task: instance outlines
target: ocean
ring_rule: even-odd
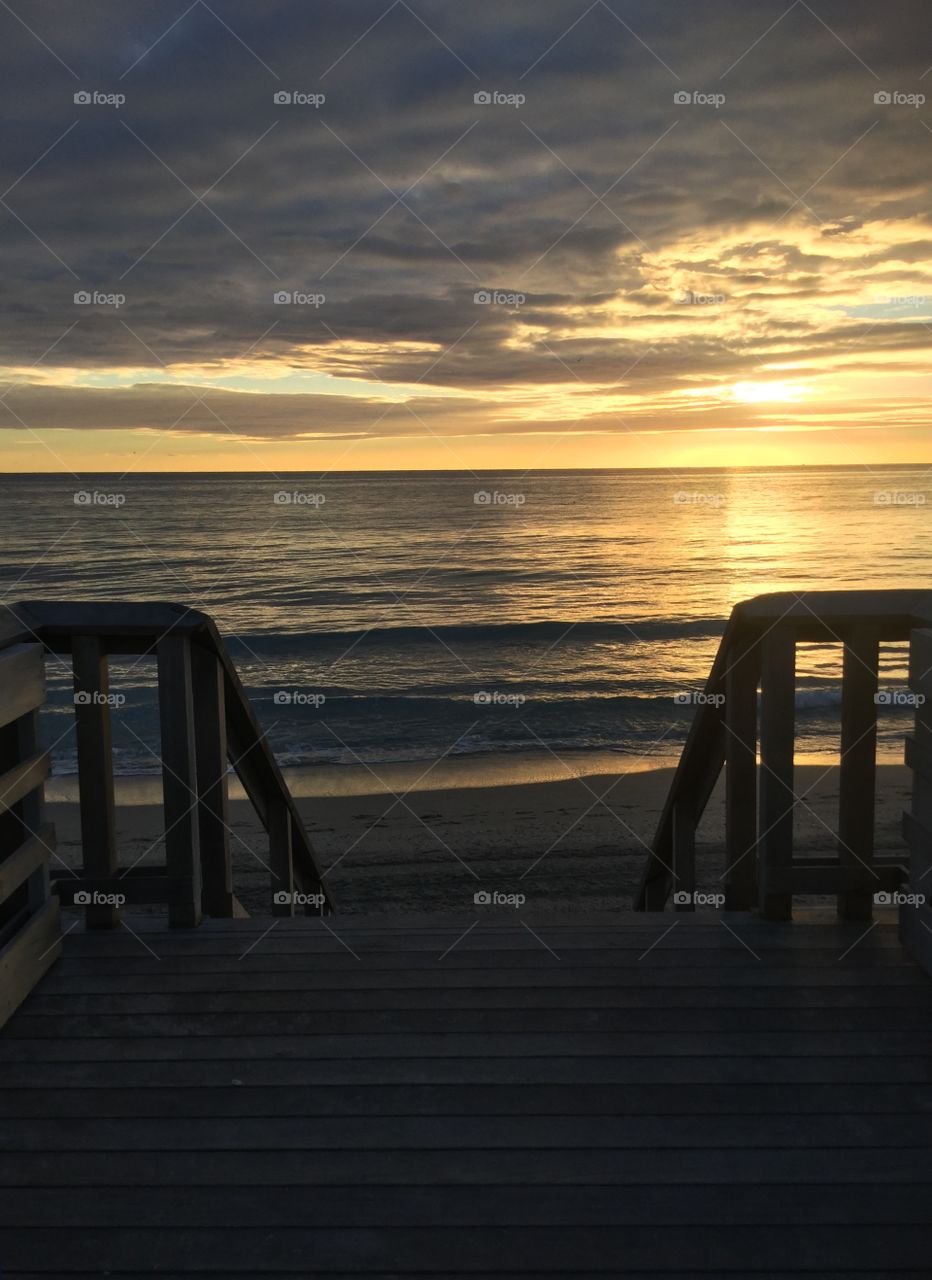
[[[932,586],[931,469],[917,467],[705,470],[448,473],[21,475],[2,476],[2,599],[169,600],[210,612],[224,635],[280,762],[324,790],[379,790],[386,766],[415,780],[433,763],[432,782],[551,775],[597,767],[641,768],[676,760],[693,712],[676,694],[701,689],[732,604],[763,591]],[[113,715],[115,772],[126,779],[158,774],[154,663],[129,658],[112,663],[112,691],[125,699]],[[797,722],[800,754],[826,757],[837,750],[840,654],[835,645],[802,651]],[[75,772],[71,684],[63,668],[49,662],[50,705],[44,730],[58,776]],[[881,751],[898,759],[909,712],[893,709],[881,717]],[[884,654],[882,684],[895,689],[905,684],[905,650],[892,645]]]

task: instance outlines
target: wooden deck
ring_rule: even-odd
[[[62,958],[11,1020],[0,1039],[0,1263],[4,1280],[31,1275],[428,1276],[709,1276],[929,1277],[932,1251],[932,984],[901,950],[893,923],[771,923],[736,915],[507,921],[358,919],[209,921],[195,931],[169,931],[136,915],[116,934],[69,932]]]

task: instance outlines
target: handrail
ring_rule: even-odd
[[[57,878],[55,887],[63,902],[90,895],[88,925],[111,928],[119,921],[119,909],[100,898],[118,886],[124,901],[168,903],[172,924],[195,925],[203,913],[229,916],[242,911],[233,893],[226,790],[227,760],[231,764],[269,837],[274,914],[293,914],[296,900],[316,900],[323,909],[333,910],[332,893],[326,887],[306,828],[216,625],[206,613],[170,603],[25,601],[13,607],[0,626],[0,648],[25,638],[41,641],[47,652],[71,656],[75,680],[84,875]],[[118,869],[115,831],[108,686],[108,658],[113,655],[151,656],[157,658],[162,749],[166,867]]]
[[[870,919],[872,887],[883,888],[905,875],[901,867],[885,868],[874,863],[872,838],[879,642],[908,640],[913,629],[932,624],[932,590],[769,593],[737,604],[732,610],[671,783],[634,903],[637,910],[662,910],[676,885],[679,909],[692,910],[695,887],[695,831],[724,767],[726,786],[725,909],[749,909],[755,905],[769,918],[789,917],[793,892],[838,892],[840,913],[847,918]],[[807,859],[804,868],[792,859],[792,778],[796,643],[835,641],[844,646],[838,859]],[[762,694],[758,726],[758,685]],[[762,765],[757,764],[758,733]]]
[[[50,769],[48,753],[39,750],[37,728],[38,711],[46,702],[46,682],[42,646],[29,636],[0,645],[0,861],[0,1026],[4,1023],[62,951],[58,902],[50,892],[49,859],[54,853],[54,831],[44,819],[44,783]]]
[[[910,873],[907,891],[892,903],[899,906],[899,932],[902,943],[926,973],[932,975],[932,829],[932,628],[914,630],[911,638],[910,655],[910,688],[917,696],[914,728],[906,743],[906,762],[913,776],[909,810],[903,814],[903,836],[910,850]]]

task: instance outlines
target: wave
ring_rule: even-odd
[[[231,648],[246,647],[277,653],[360,643],[407,645],[435,643],[436,637],[497,646],[513,643],[593,642],[606,641],[633,643],[644,641],[720,638],[725,628],[725,618],[697,618],[693,619],[650,619],[627,622],[556,619],[525,622],[447,624],[310,632],[259,632],[229,636],[227,643]]]
[[[798,710],[827,709],[841,706],[842,697],[841,688],[815,688],[813,689],[797,689],[795,696],[795,705]]]

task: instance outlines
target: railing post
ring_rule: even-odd
[[[899,910],[899,936],[903,944],[926,973],[932,975],[932,806],[932,629],[914,629],[910,635],[909,686],[916,698],[914,733],[907,741],[906,759],[913,772],[910,809],[903,813],[903,833],[909,850],[908,887],[911,900],[901,903]]]
[[[795,695],[795,635],[790,625],[776,625],[762,638],[761,677],[761,754],[758,852],[759,856],[760,912],[765,919],[786,921],[792,917],[792,894],[783,888],[774,891],[769,887],[772,874],[784,884],[791,871],[793,844]]]
[[[169,924],[176,927],[192,927],[201,921],[201,879],[191,658],[190,639],[169,632],[160,639],[157,646],[166,863],[167,879],[183,886],[182,893],[173,892],[169,908]]]
[[[725,910],[751,910],[756,903],[758,891],[757,860],[757,693],[760,669],[760,656],[756,638],[746,634],[736,641],[726,672],[724,716],[725,736],[726,865],[725,872]]]
[[[695,911],[694,897],[696,886],[695,863],[695,835],[696,823],[694,813],[691,806],[683,801],[678,801],[674,808],[672,818],[672,831],[674,908],[679,911]],[[677,900],[677,894],[688,894],[690,899],[686,902]]]
[[[878,684],[879,638],[876,628],[855,627],[844,640],[839,801],[838,849],[839,863],[844,867],[863,870],[865,879],[871,880],[874,857],[876,742],[877,709],[875,699]],[[838,915],[847,920],[871,921],[874,889],[870,884],[867,888],[844,890],[837,895]]]
[[[295,915],[294,899],[295,883],[294,877],[292,820],[290,811],[283,796],[270,797],[268,826],[273,914],[279,916]]]
[[[215,654],[195,642],[191,648],[200,855],[202,872],[202,903],[204,912],[211,916],[230,917],[234,915],[227,778],[227,740],[222,667]]]
[[[72,654],[78,764],[80,820],[84,875],[89,878],[112,879],[117,874],[117,856],[108,660],[98,637],[76,634],[72,641]],[[120,922],[119,908],[109,905],[89,905],[86,910],[86,924],[88,929],[107,929],[117,927]]]

